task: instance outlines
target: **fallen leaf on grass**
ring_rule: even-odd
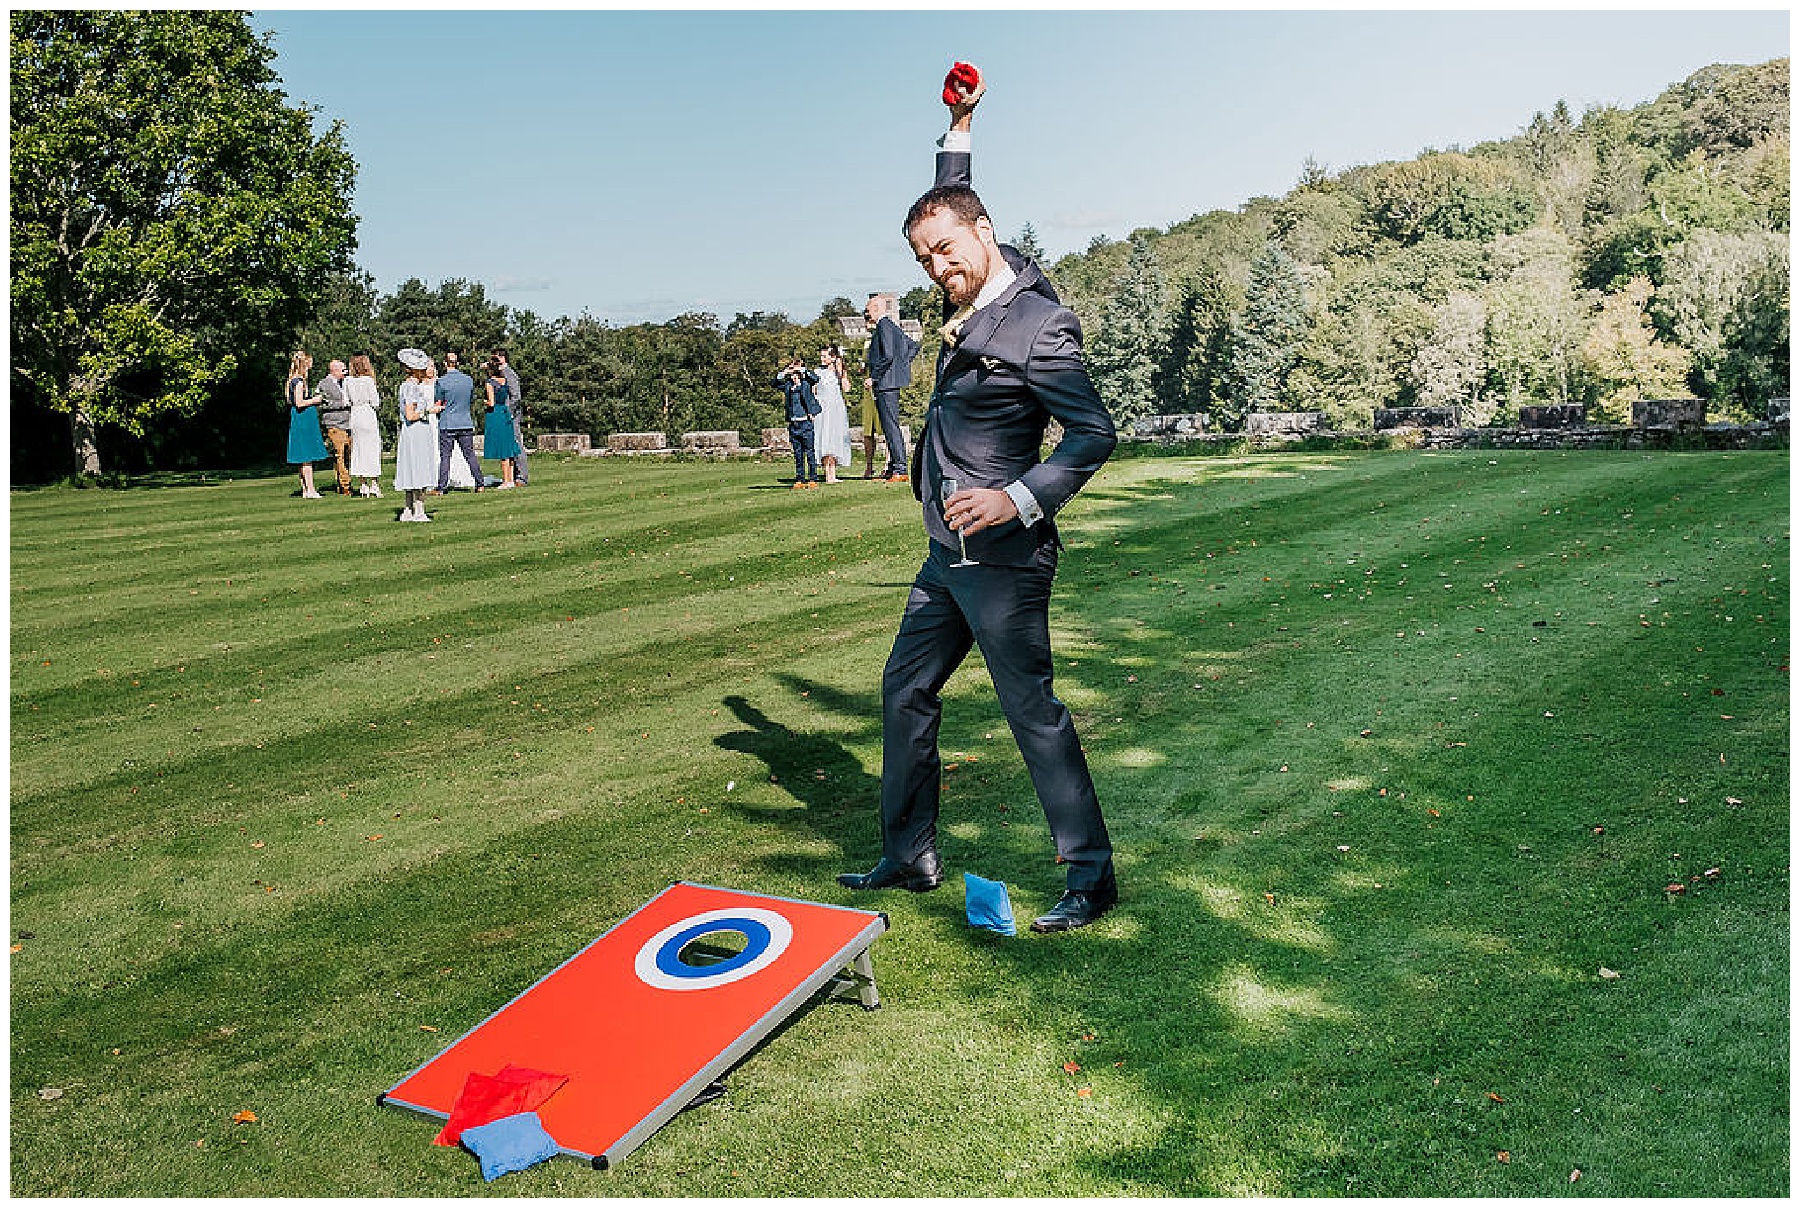
[[[1669,894],[1681,894],[1686,892],[1686,885],[1681,883],[1671,883],[1665,887],[1665,892]]]
[[[428,1025],[419,1025],[419,1030],[426,1032],[435,1033],[439,1031],[438,1026]]]
[[[1497,1161],[1502,1164],[1510,1164],[1511,1160],[1511,1155],[1509,1151],[1505,1150],[1498,1150],[1495,1156]]]
[[[1507,1101],[1502,1096],[1494,1092],[1490,1091],[1485,1094],[1488,1099],[1496,1103],[1503,1103]]]
[[[1620,980],[1621,973],[1603,966],[1598,969],[1598,974],[1603,980],[1612,981]]]
[[[1582,1176],[1582,1172],[1578,1167],[1570,1172],[1569,1181],[1572,1184],[1580,1180]]]
[[[258,1120],[257,1114],[250,1110],[246,1109],[234,1113],[232,1117],[232,1121],[237,1124],[245,1124],[256,1123]]]
[[[37,1090],[37,1097],[45,1101],[53,1101],[62,1098],[66,1092],[61,1088],[53,1087],[45,1087]]]
[[[1077,1097],[1083,1099],[1091,1099],[1093,1092],[1091,1087],[1084,1086],[1077,1090]]]
[[[1080,1071],[1081,1066],[1073,1060],[1069,1060],[1064,1063],[1062,1067],[1066,1073],[1072,1075]]]

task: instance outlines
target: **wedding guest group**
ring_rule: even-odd
[[[432,356],[421,349],[406,348],[397,355],[407,374],[397,394],[395,489],[407,495],[399,521],[428,522],[421,499],[456,486],[482,492],[489,482],[475,451],[476,407],[485,402],[481,458],[499,462],[501,489],[526,485],[527,463],[521,416],[522,386],[503,349],[488,355],[479,392],[474,379],[460,370],[458,353],[444,353],[442,376]],[[338,494],[380,499],[383,447],[381,399],[371,355],[358,352],[346,363],[333,358],[316,384],[308,384],[314,358],[303,350],[292,355],[285,391],[289,420],[286,460],[298,470],[302,498],[321,499],[314,477],[315,463],[331,458]]]

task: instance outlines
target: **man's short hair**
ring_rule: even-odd
[[[991,218],[974,190],[964,185],[939,185],[926,192],[910,207],[903,224],[903,235],[910,237],[911,227],[936,211],[948,210],[955,214],[965,225],[973,227],[978,218]]]

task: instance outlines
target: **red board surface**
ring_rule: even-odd
[[[493,1074],[508,1063],[570,1076],[568,1083],[537,1111],[546,1129],[567,1154],[615,1162],[685,1105],[871,943],[886,927],[884,916],[870,912],[677,882],[640,908],[387,1092],[383,1101],[446,1118],[469,1073]],[[675,958],[685,944],[700,935],[723,931],[743,937],[743,950],[733,959],[709,966],[690,966]]]

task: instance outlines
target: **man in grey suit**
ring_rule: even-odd
[[[882,294],[871,294],[864,310],[870,331],[870,342],[865,361],[867,374],[864,385],[873,392],[877,414],[886,439],[889,458],[883,481],[905,481],[908,477],[907,448],[899,414],[899,392],[911,383],[912,363],[920,347],[899,328],[894,312],[896,308],[892,299]]]
[[[351,443],[350,423],[351,405],[346,394],[344,384],[347,368],[342,360],[331,360],[327,374],[318,384],[316,392],[320,399],[318,413],[333,460],[338,494],[349,496],[351,477],[348,468],[348,456]]]
[[[883,678],[882,858],[870,872],[837,878],[852,889],[934,889],[944,876],[935,843],[942,767],[937,746],[942,687],[973,646],[978,644],[1067,870],[1067,889],[1053,908],[1030,925],[1035,932],[1062,931],[1091,924],[1118,901],[1111,843],[1069,710],[1053,693],[1047,605],[1061,546],[1052,517],[1100,467],[1116,446],[1115,428],[1083,365],[1079,324],[1035,264],[996,240],[991,219],[970,186],[969,129],[980,86],[952,107],[952,128],[940,143],[936,186],[915,202],[903,227],[916,258],[952,305],[925,426],[918,442],[913,491],[921,499],[930,552],[913,583]],[[1046,461],[1039,456],[1049,419],[1060,422],[1064,436]]]

